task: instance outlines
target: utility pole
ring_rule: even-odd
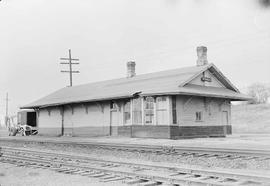
[[[73,59],[71,56],[71,49],[69,49],[69,57],[67,58],[60,58],[60,60],[66,60],[69,62],[60,62],[60,64],[67,64],[69,65],[69,69],[68,71],[62,70],[61,72],[65,73],[69,73],[70,77],[70,86],[74,85],[73,84],[72,75],[74,73],[79,73],[79,71],[73,71],[72,69],[72,65],[79,64],[78,62],[71,62],[74,61],[79,61],[79,59]]]

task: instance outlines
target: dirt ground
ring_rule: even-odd
[[[63,174],[59,173],[49,170],[41,169],[37,169],[22,167],[18,167],[14,165],[2,163],[0,163],[0,186],[118,186],[125,185],[121,183],[123,182],[117,182],[103,183],[98,181],[98,179],[90,178],[86,176],[75,175]]]

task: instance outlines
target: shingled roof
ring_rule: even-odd
[[[249,97],[240,93],[234,85],[212,64],[207,64],[209,65],[188,67],[152,73],[140,75],[130,78],[123,78],[110,80],[63,88],[30,104],[26,105],[20,108],[39,108],[76,103],[99,101],[133,97],[135,95],[139,94],[143,96],[152,95],[191,95],[211,97],[224,98],[235,100],[249,100]],[[208,70],[227,88],[208,87],[188,84],[188,83],[206,70]]]

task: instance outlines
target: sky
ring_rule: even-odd
[[[69,84],[68,74],[60,73],[61,70],[67,70],[67,66],[60,64],[59,57],[68,57],[68,49],[72,49],[72,57],[80,59],[80,64],[75,66],[73,70],[79,70],[80,74],[75,74],[73,78],[74,85],[117,78],[126,77],[126,61],[136,61],[136,73],[141,74],[196,65],[196,47],[201,45],[208,46],[208,61],[215,64],[231,81],[234,85],[241,89],[255,82],[270,83],[270,9],[269,0],[117,0],[1,0],[0,5],[0,120],[3,124],[3,116],[5,112],[5,98],[7,91],[9,95],[9,115],[15,115],[20,106],[27,104]]]

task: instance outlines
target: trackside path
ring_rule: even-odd
[[[196,148],[228,149],[248,150],[263,151],[270,151],[270,135],[237,135],[229,136],[225,138],[208,138],[186,139],[175,140],[163,139],[150,139],[136,138],[114,137],[94,137],[90,138],[72,137],[56,137],[34,136],[28,136],[24,137],[20,136],[7,136],[0,132],[0,141],[7,140],[31,141],[50,142],[66,143],[81,144],[91,144],[95,143],[104,144],[115,144],[128,145],[161,146],[165,146]]]

